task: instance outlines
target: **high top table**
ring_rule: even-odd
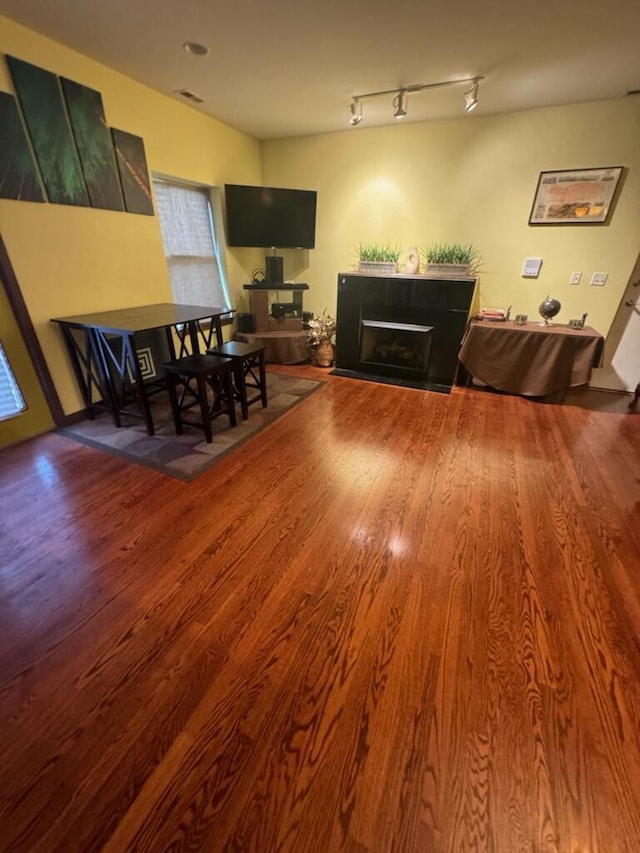
[[[589,383],[593,368],[601,366],[604,352],[604,337],[591,327],[576,330],[560,324],[546,325],[531,320],[523,325],[516,325],[513,321],[495,322],[484,320],[474,320],[467,327],[459,354],[459,361],[469,374],[491,387],[509,393],[530,396],[545,396],[559,392],[563,395],[569,388]]]
[[[80,391],[91,418],[97,410],[109,411],[117,428],[121,426],[121,414],[125,413],[125,405],[134,401],[139,411],[126,410],[126,414],[143,417],[149,436],[155,433],[149,402],[150,392],[164,386],[164,378],[159,368],[162,362],[209,349],[214,333],[217,346],[223,343],[221,317],[232,314],[232,308],[162,303],[51,319],[60,325],[64,341]]]

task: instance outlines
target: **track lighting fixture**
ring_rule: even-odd
[[[406,108],[406,94],[404,90],[400,90],[396,96],[393,100],[394,112],[394,117],[397,119],[401,119],[405,117],[407,113]]]
[[[362,107],[359,98],[355,98],[350,106],[350,124],[353,126],[357,126],[362,120]]]
[[[393,89],[355,95],[350,106],[350,124],[355,127],[362,122],[362,100],[387,95],[393,95],[393,116],[398,119],[404,118],[407,114],[407,104],[408,94],[422,91],[428,89],[445,87],[467,83],[472,83],[471,88],[464,93],[465,111],[469,112],[477,106],[479,82],[485,78],[481,76],[472,77],[426,84],[413,84],[397,89]]]
[[[472,86],[468,91],[464,93],[465,107],[465,112],[469,112],[473,110],[477,106],[478,100],[478,79],[475,79]]]

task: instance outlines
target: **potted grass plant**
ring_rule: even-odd
[[[372,243],[361,244],[358,247],[357,251],[358,257],[358,271],[373,274],[386,275],[396,273],[401,252],[398,247],[394,247],[388,244]]]
[[[449,243],[437,243],[426,248],[423,253],[426,261],[426,274],[431,275],[438,275],[444,277],[471,276],[477,273],[481,260],[478,250],[471,244]]]

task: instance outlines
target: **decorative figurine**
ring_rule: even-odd
[[[419,273],[420,259],[417,247],[412,247],[407,250],[407,255],[405,265],[405,270],[407,274],[411,275]]]
[[[587,313],[584,313],[581,319],[571,319],[567,322],[569,327],[575,330],[579,330],[584,328],[586,319],[588,315]]]

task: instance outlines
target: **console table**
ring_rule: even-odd
[[[603,363],[604,337],[590,326],[576,331],[563,325],[543,325],[533,322],[517,326],[513,321],[497,322],[475,320],[468,325],[459,354],[459,361],[469,374],[491,387],[504,392],[529,396],[544,396],[558,392],[562,393],[571,387],[588,384],[592,370]]]
[[[272,363],[287,364],[301,363],[308,360],[307,331],[303,327],[303,293],[310,288],[307,283],[293,284],[260,284],[244,284],[244,289],[249,291],[250,307],[253,324],[252,332],[235,332],[234,339],[256,345],[265,347],[265,360]],[[270,292],[277,293],[277,298],[284,300],[277,304],[280,309],[279,316],[273,314],[274,304],[270,299]]]
[[[299,364],[309,360],[308,331],[279,331],[255,333],[236,332],[233,336],[235,340],[248,343],[257,346],[265,346],[265,361],[269,363],[282,364]]]

